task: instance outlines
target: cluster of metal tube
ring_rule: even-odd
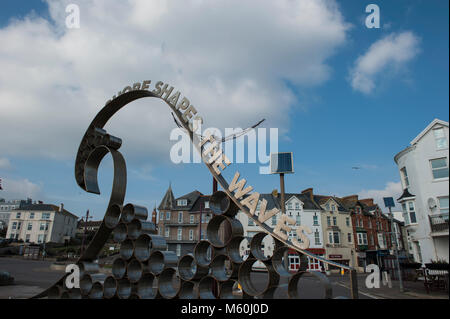
[[[151,299],[160,298],[201,299],[262,298],[273,298],[281,277],[289,277],[288,294],[289,298],[298,298],[298,284],[301,277],[305,274],[308,263],[306,256],[300,254],[300,269],[293,275],[286,269],[284,257],[288,248],[275,238],[275,250],[271,257],[265,256],[261,248],[266,233],[260,232],[253,236],[250,242],[250,255],[245,259],[241,256],[240,249],[241,244],[245,239],[241,223],[235,217],[238,207],[222,192],[218,191],[210,198],[210,206],[214,214],[207,226],[207,240],[200,241],[195,247],[193,253],[185,255],[180,258],[172,251],[168,251],[165,238],[157,234],[155,223],[147,221],[148,213],[145,207],[129,204],[122,207],[113,204],[105,218],[105,224],[113,230],[113,240],[120,244],[120,253],[112,265],[112,275],[108,276],[99,272],[98,264],[91,262],[79,262],[80,276],[80,289],[66,289],[64,285],[55,285],[49,292],[48,298],[131,299]],[[251,275],[254,263],[259,261],[267,268],[265,284],[262,288],[258,288]],[[331,286],[326,277],[321,274],[314,274],[325,287],[325,298],[331,298]],[[221,235],[221,226],[224,223],[228,224],[228,236]],[[237,292],[238,283],[242,289],[242,293]]]

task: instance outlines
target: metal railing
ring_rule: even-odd
[[[438,232],[449,231],[449,213],[442,213],[444,214],[434,215],[430,215],[429,218],[432,233],[433,232]]]

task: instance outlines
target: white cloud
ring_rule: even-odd
[[[15,199],[22,199],[31,198],[34,200],[43,199],[42,185],[35,184],[27,179],[18,179],[2,178],[2,187],[3,189],[0,194],[0,197],[5,198],[10,200]]]
[[[2,131],[11,133],[0,135],[0,146],[7,155],[34,156],[69,159],[74,157],[83,134],[89,123],[108,99],[129,84],[147,79],[168,82],[189,98],[206,120],[205,127],[244,127],[266,117],[266,126],[289,128],[289,107],[297,100],[285,84],[285,79],[300,87],[318,86],[328,79],[331,71],[326,62],[345,41],[348,28],[335,2],[322,0],[238,1],[155,1],[139,0],[117,1],[92,0],[76,1],[80,8],[80,29],[66,29],[64,24],[66,19],[65,6],[72,1],[48,0],[51,22],[35,16],[15,21],[0,31],[0,58],[0,112],[2,119]],[[175,126],[168,110],[161,102],[147,99],[121,111],[107,126],[108,131],[124,140],[124,154],[169,158],[169,132]]]
[[[12,167],[10,162],[8,158],[4,158],[0,157],[0,169],[4,170],[8,170]]]
[[[397,73],[402,68],[419,53],[419,39],[413,32],[403,32],[398,34],[393,33],[373,43],[367,51],[357,59],[354,66],[350,72],[350,79],[353,89],[361,92],[367,94],[371,93],[375,89],[377,80],[381,76],[391,72]]]
[[[385,209],[383,197],[394,197],[394,203],[396,203],[396,199],[400,197],[402,193],[402,189],[401,182],[388,182],[384,189],[379,190],[375,189],[369,190],[363,190],[358,193],[359,198],[362,199],[369,198],[373,198],[375,203],[379,205],[380,208]]]

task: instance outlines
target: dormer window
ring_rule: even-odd
[[[181,200],[177,200],[177,205],[181,207],[186,206],[187,206],[187,199],[179,199]]]

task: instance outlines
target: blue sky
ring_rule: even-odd
[[[240,12],[223,10],[225,30],[233,34],[268,32],[267,52],[257,51],[249,37],[249,52],[259,52],[237,70],[233,69],[243,45],[235,37],[224,35],[226,46],[208,42],[208,35],[184,34],[182,28],[170,30],[161,21],[164,14],[179,13],[168,5],[149,21],[136,10],[132,17],[133,27],[120,23],[120,6],[112,5],[103,17],[95,11],[106,6],[95,1],[80,1],[81,25],[80,31],[63,29],[64,6],[50,1],[50,7],[42,1],[21,1],[3,0],[0,15],[0,39],[6,42],[0,52],[0,66],[18,63],[17,73],[27,82],[18,84],[14,79],[14,74],[0,78],[0,121],[9,128],[0,140],[0,175],[5,189],[0,196],[9,199],[26,196],[56,204],[64,202],[66,208],[79,216],[89,209],[97,219],[102,218],[111,185],[111,160],[107,159],[101,164],[100,177],[101,196],[87,194],[76,185],[73,172],[75,154],[85,129],[103,103],[120,89],[134,81],[163,79],[187,94],[204,115],[205,121],[229,127],[250,125],[265,117],[265,127],[280,127],[279,151],[293,151],[295,174],[286,176],[286,191],[295,193],[312,186],[316,193],[342,196],[354,194],[399,195],[399,173],[392,157],[400,151],[435,118],[448,121],[449,85],[448,1],[339,1],[336,6],[327,7],[331,16],[329,29],[319,10],[322,30],[291,31],[299,39],[293,43],[290,30],[270,36],[270,26],[250,29],[249,24],[265,21],[264,3],[244,25],[230,23]],[[110,127],[125,133],[123,150],[128,166],[127,201],[146,205],[151,209],[163,196],[170,181],[176,197],[196,189],[206,194],[212,189],[212,177],[203,164],[171,164],[167,148],[174,144],[167,137],[173,124],[167,112],[159,143],[151,141],[150,124],[143,123],[144,131],[120,128],[119,119]],[[260,175],[258,164],[234,164],[224,175],[230,179],[236,168],[258,192],[268,192],[279,187],[278,176]],[[245,83],[248,78],[258,89],[258,105],[252,105],[251,94],[244,92],[230,101],[202,83],[209,80],[210,72],[227,89],[240,92],[233,82]],[[375,2],[381,10],[381,29],[365,28],[365,6]],[[104,56],[96,58],[95,42],[120,43],[116,47],[126,58],[110,51]],[[158,43],[165,55],[140,53],[138,44],[146,41]],[[356,71],[373,82],[374,86],[365,91],[353,82]],[[123,123],[131,123],[146,107],[138,103],[136,110],[123,113]],[[182,67],[172,57],[178,45],[175,38],[186,51]],[[215,24],[220,31],[220,21],[209,20],[202,15],[197,27],[204,29]],[[237,113],[243,105],[253,110],[234,123]],[[15,83],[30,95],[14,96],[15,88],[7,86]],[[273,70],[258,59],[265,61],[283,60]],[[302,73],[308,66],[308,57],[319,71]],[[201,67],[189,68],[188,61],[201,60]],[[194,16],[204,8],[190,8],[186,14]],[[167,35],[159,37],[152,30],[167,30]],[[150,120],[155,114],[146,109],[144,119]],[[204,106],[216,98],[218,106]],[[302,15],[294,21],[303,27]],[[284,45],[282,37],[286,37],[287,48],[276,50]],[[178,71],[163,73],[166,66]],[[42,36],[45,45],[35,44]],[[144,62],[151,67],[134,66]],[[98,62],[87,65],[88,58]],[[152,112],[164,112],[160,106]],[[75,49],[69,45],[79,40]],[[79,97],[79,105],[71,100]],[[377,62],[380,70],[372,69]]]

